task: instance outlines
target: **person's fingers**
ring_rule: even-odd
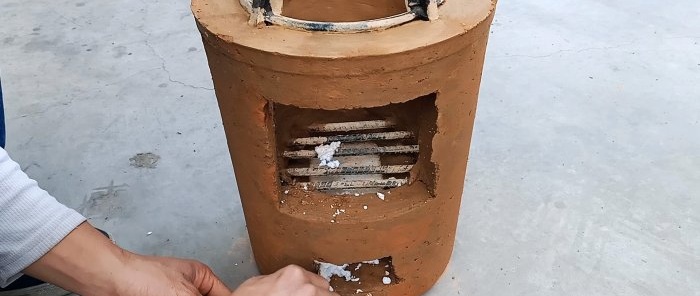
[[[308,283],[307,283],[303,285],[299,287],[298,287],[296,291],[293,291],[293,295],[306,296],[335,296],[338,294],[331,294],[331,292],[327,289],[325,289],[325,290]]]
[[[208,292],[206,292],[200,288],[200,292],[202,292],[204,296],[230,296],[232,292],[231,291],[218,277],[214,276],[213,277],[211,287]]]
[[[314,273],[309,272],[305,270],[304,269],[305,275],[311,284],[319,288],[323,289],[328,290],[331,284],[322,277]]]
[[[193,262],[195,270],[194,275],[193,283],[195,286],[203,296],[228,296],[232,293],[228,287],[216,276],[210,268],[202,263],[198,262]]]
[[[340,296],[339,294],[327,288],[328,289],[323,289],[320,291],[319,291],[317,295],[320,296]]]

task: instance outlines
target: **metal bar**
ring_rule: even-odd
[[[265,15],[265,20],[271,24],[278,25],[294,29],[313,31],[340,32],[365,32],[386,29],[404,24],[413,21],[417,16],[412,12],[406,12],[390,17],[366,21],[348,22],[324,22],[300,20],[271,13]]]
[[[341,181],[334,181],[330,182],[326,181],[320,182],[304,182],[296,183],[299,185],[308,188],[313,188],[317,190],[327,190],[346,189],[369,188],[394,188],[408,184],[408,179],[386,179],[384,180],[363,180]]]
[[[374,133],[360,134],[338,135],[323,137],[315,137],[299,138],[292,140],[291,144],[300,146],[305,145],[319,145],[332,142],[362,142],[380,140],[392,140],[413,138],[414,137],[413,133],[406,131],[397,131],[395,132],[388,132]]]
[[[375,174],[396,174],[409,172],[413,167],[413,165],[388,165],[386,166],[360,166],[348,167],[328,168],[324,167],[312,168],[290,168],[286,171],[292,176],[314,176],[337,175],[352,175]]]
[[[374,147],[366,147],[340,148],[335,152],[334,156],[351,156],[364,155],[387,154],[400,154],[419,153],[419,145],[408,145],[406,146],[396,146]],[[283,154],[284,157],[294,159],[304,159],[317,157],[317,153],[313,150],[299,150],[297,151],[285,151]]]
[[[372,120],[370,121],[366,121],[346,122],[336,123],[314,124],[309,126],[309,130],[317,132],[344,132],[364,130],[380,129],[393,127],[397,124],[393,121],[389,120]]]
[[[414,20],[419,17],[416,11],[410,11],[393,16],[377,19],[364,21],[350,22],[321,22],[301,20],[282,16],[280,12],[281,4],[272,5],[272,10],[264,15],[264,20],[274,25],[278,25],[296,29],[314,31],[343,32],[351,33],[372,31],[391,28]],[[256,25],[262,22],[260,15],[261,9],[254,10],[253,0],[239,0],[240,3],[251,15],[249,23]],[[436,0],[438,6],[442,5],[447,0]]]

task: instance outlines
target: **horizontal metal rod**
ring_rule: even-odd
[[[340,148],[335,152],[334,156],[350,156],[365,155],[388,154],[398,154],[419,153],[419,145],[407,145],[405,146],[396,146],[374,147],[362,147]],[[299,150],[297,151],[285,151],[283,154],[284,157],[294,159],[304,159],[317,157],[317,153],[313,150]]]
[[[291,145],[318,145],[333,142],[361,142],[379,140],[387,140],[406,139],[414,137],[413,133],[406,131],[397,131],[393,132],[387,132],[373,133],[359,134],[337,135],[322,137],[313,137],[299,138],[292,140]]]
[[[395,188],[404,185],[408,183],[408,179],[386,179],[382,180],[358,180],[336,181],[308,182],[301,182],[296,184],[309,188],[313,188],[317,190],[325,190],[346,189],[369,188]]]
[[[337,175],[352,175],[375,174],[396,174],[409,172],[413,167],[413,165],[388,165],[384,166],[356,166],[348,167],[328,168],[324,167],[314,168],[291,168],[287,169],[288,174],[292,176],[314,176]]]
[[[365,130],[380,129],[393,127],[397,124],[393,121],[389,120],[372,120],[370,121],[342,122],[338,123],[334,123],[314,124],[309,126],[309,130],[317,132],[343,132]]]

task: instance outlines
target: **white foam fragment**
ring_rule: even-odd
[[[327,167],[332,168],[336,168],[340,167],[340,161],[336,160],[333,160],[326,163],[325,164]]]
[[[355,197],[359,197],[361,195],[359,193],[355,193],[354,195]]]
[[[367,204],[366,206],[365,204],[363,207],[364,210],[367,210],[368,208]]]
[[[377,192],[376,195],[377,195],[379,199],[384,200],[385,200],[385,195],[381,193]]]
[[[362,263],[360,263],[356,266],[355,271],[356,271],[360,269],[362,265]]]
[[[344,278],[346,282],[353,281],[359,281],[359,278],[353,277],[351,271],[345,270],[349,265],[347,264],[337,265],[330,263],[315,261],[315,262],[319,267],[318,274],[322,277],[328,281],[334,276],[341,277],[339,278]]]
[[[361,289],[357,289],[355,293],[356,294],[362,293],[365,292]]]
[[[340,146],[342,142],[333,142],[327,145],[320,145],[314,148],[317,155],[317,157],[320,161],[319,167],[326,166],[330,168],[336,168],[340,166],[340,162],[337,160],[333,160],[334,155]]]
[[[374,259],[376,260],[364,261],[362,263],[374,265],[378,265],[379,263],[379,259]]]
[[[304,183],[303,186],[303,188],[306,192],[308,189],[308,184]]]
[[[387,271],[385,271],[385,276],[389,276],[391,274]]]
[[[285,190],[284,193],[285,194],[289,194],[290,191],[289,190]]]
[[[147,232],[146,235],[149,236],[153,234],[153,232]]]
[[[383,277],[384,278],[382,280],[383,284],[387,285],[391,284],[392,281],[390,277]]]

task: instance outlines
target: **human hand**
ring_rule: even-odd
[[[235,290],[231,296],[337,296],[339,295],[330,291],[330,285],[325,279],[298,266],[294,265],[290,265],[270,275],[254,277],[246,281]]]
[[[115,275],[120,279],[115,295],[142,296],[230,296],[231,292],[214,274],[209,267],[197,261],[174,258],[136,255],[137,254],[128,254],[123,269],[124,273]]]
[[[206,265],[196,261],[180,259],[137,255],[121,249],[87,223],[83,223],[40,259],[25,269],[25,273],[39,279],[46,281],[83,296],[230,296],[231,292],[213,273]]]

